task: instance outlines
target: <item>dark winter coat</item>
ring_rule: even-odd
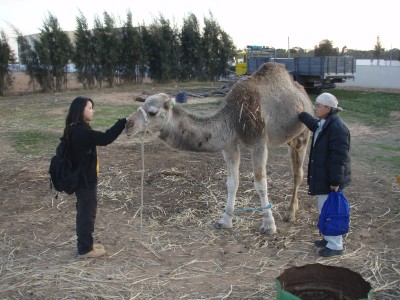
[[[312,142],[309,157],[307,181],[309,186],[309,194],[314,195],[329,194],[330,190],[330,185],[335,186],[339,186],[343,188],[347,186],[351,180],[351,164],[349,152],[350,150],[350,132],[344,123],[338,115],[334,113],[328,116],[314,144]],[[318,127],[319,120],[305,112],[299,114],[300,120],[314,133],[312,141],[314,141],[314,134]]]
[[[126,119],[124,118],[119,120],[110,128],[104,132],[96,131],[90,128],[88,125],[80,123],[73,125],[70,131],[71,151],[71,155],[73,166],[81,165],[82,169],[80,181],[78,188],[85,188],[94,187],[97,183],[97,151],[96,146],[105,146],[113,142],[121,133],[125,129]]]

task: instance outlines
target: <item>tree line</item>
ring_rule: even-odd
[[[19,63],[25,65],[31,84],[38,83],[42,92],[61,91],[67,87],[68,64],[74,64],[78,81],[86,88],[107,86],[111,87],[116,84],[141,83],[146,76],[158,83],[167,83],[173,81],[213,81],[221,76],[225,76],[233,66],[233,61],[236,50],[231,37],[223,30],[210,12],[209,17],[204,17],[202,29],[196,16],[191,13],[184,19],[181,29],[174,25],[161,14],[148,26],[143,25],[133,26],[132,14],[128,10],[125,21],[118,27],[115,20],[108,12],[103,12],[103,20],[96,16],[94,20],[93,28],[89,29],[87,20],[80,10],[76,20],[73,42],[67,33],[61,29],[57,18],[50,13],[44,22],[37,39],[30,40],[15,29],[19,53]],[[373,51],[362,51],[334,48],[332,41],[323,40],[310,51],[297,47],[290,49],[276,49],[277,57],[291,57],[337,55],[351,55],[357,58],[383,58],[388,53],[380,46],[379,38]],[[0,96],[13,85],[8,65],[16,62],[15,54],[11,49],[4,31],[0,30]],[[400,60],[400,51],[396,49],[392,54]]]
[[[277,56],[282,58],[287,57],[302,57],[325,56],[335,56],[344,55],[351,56],[357,59],[363,59],[378,60],[382,59],[387,60],[396,60],[400,61],[400,49],[395,48],[395,49],[386,50],[382,47],[381,42],[378,35],[374,48],[371,50],[359,50],[349,49],[345,46],[341,49],[334,47],[333,42],[327,39],[321,40],[318,45],[314,46],[314,49],[310,50],[307,50],[300,47],[296,47],[292,48],[288,51],[287,49],[277,49]]]
[[[161,14],[148,26],[141,25],[133,26],[132,14],[128,10],[126,20],[121,26],[117,26],[114,18],[105,11],[102,20],[96,16],[94,20],[93,29],[89,29],[88,23],[84,15],[80,12],[76,19],[76,26],[73,43],[67,33],[61,29],[57,18],[50,13],[45,20],[37,39],[30,40],[16,30],[19,55],[19,63],[26,66],[26,72],[32,83],[37,82],[43,92],[54,91],[61,91],[67,83],[67,68],[70,63],[74,64],[78,81],[86,88],[107,86],[111,87],[117,83],[124,84],[141,82],[145,76],[158,83],[165,83],[173,81],[186,81],[190,80],[211,81],[226,73],[235,53],[235,47],[231,38],[220,26],[211,14],[204,18],[204,26],[200,30],[200,22],[194,14],[190,14],[184,19],[181,29],[174,25]],[[15,55],[11,50],[4,34],[1,39],[0,52],[2,67],[0,77],[5,78],[9,73],[6,67],[16,61]],[[7,53],[1,53],[7,49]]]

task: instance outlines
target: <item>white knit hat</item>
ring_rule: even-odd
[[[338,106],[338,101],[335,96],[329,93],[323,93],[316,98],[316,102],[329,107],[335,108],[341,111],[343,110],[342,108]]]

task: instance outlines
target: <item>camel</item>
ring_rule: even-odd
[[[262,217],[261,234],[272,234],[276,232],[276,226],[268,196],[266,170],[269,146],[275,146],[288,145],[294,180],[294,185],[286,219],[293,222],[298,208],[298,190],[303,178],[303,164],[310,134],[308,129],[297,119],[296,104],[300,101],[303,105],[305,111],[312,113],[312,104],[310,99],[302,86],[295,82],[282,64],[276,63],[265,63],[255,72],[245,79],[234,84],[231,90],[227,95],[221,109],[212,116],[208,117],[199,117],[185,112],[179,104],[175,105],[175,99],[171,99],[167,94],[161,93],[149,96],[138,110],[130,116],[134,125],[126,128],[126,134],[131,135],[147,130],[154,133],[159,132],[159,138],[172,147],[181,150],[200,152],[214,152],[221,151],[225,160],[227,169],[227,201],[222,217],[214,224],[216,228],[231,228],[239,181],[240,148],[244,147],[250,149],[254,178],[254,187],[258,194],[261,202]]]

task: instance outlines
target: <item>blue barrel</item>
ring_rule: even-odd
[[[185,93],[178,93],[176,96],[176,101],[179,103],[186,103],[187,101],[187,94]]]

